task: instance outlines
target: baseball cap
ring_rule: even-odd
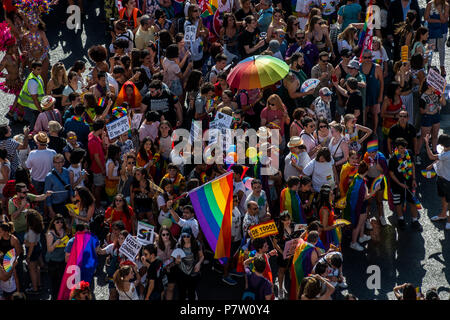
[[[354,69],[359,69],[360,65],[358,61],[353,59],[348,63],[347,67]]]
[[[327,87],[323,87],[325,88],[321,88],[319,91],[319,94],[322,95],[326,96],[330,96],[332,95],[332,91]]]

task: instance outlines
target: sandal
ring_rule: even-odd
[[[447,220],[447,217],[435,216],[434,216],[429,219],[434,222],[440,221]]]

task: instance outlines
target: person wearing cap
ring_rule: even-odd
[[[38,116],[35,123],[33,132],[36,133],[41,131],[48,132],[48,121],[53,120],[58,121],[60,124],[62,121],[62,117],[59,110],[55,109],[54,107],[56,99],[49,95],[48,96],[44,96],[40,104],[42,111]]]
[[[324,117],[329,122],[333,121],[332,120],[331,107],[330,105],[332,97],[332,92],[328,87],[324,87],[319,90],[319,95],[313,102],[310,107],[314,112],[317,119],[321,117]]]
[[[273,53],[272,56],[277,58],[281,60],[285,60],[284,59],[280,51],[280,44],[278,40],[270,40],[269,45],[269,50]]]
[[[290,140],[287,145],[290,150],[288,154],[285,158],[284,175],[284,179],[287,180],[291,176],[298,176],[302,175],[304,167],[308,164],[311,159],[306,151],[306,147],[303,143],[302,139],[298,136],[290,137]]]
[[[26,167],[31,170],[30,171],[32,182],[38,194],[43,193],[45,185],[45,179],[47,175],[51,170],[54,156],[57,154],[55,150],[47,148],[48,144],[50,140],[46,132],[40,131],[42,132],[37,133],[33,138],[37,146],[37,149],[31,151],[25,163]]]
[[[368,49],[364,49],[362,56],[362,63],[360,67],[360,71],[365,75],[366,79],[366,86],[367,84],[365,103],[365,110],[364,119],[367,119],[367,113],[370,111],[372,114],[372,129],[377,131],[378,125],[378,119],[380,112],[380,104],[382,103],[384,95],[383,96],[384,88],[384,81],[383,72],[380,66],[372,61],[372,51]],[[366,120],[362,123],[365,124]]]

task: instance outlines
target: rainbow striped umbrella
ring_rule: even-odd
[[[257,55],[245,59],[238,63],[231,71],[227,78],[227,81],[230,87],[249,90],[251,89],[262,88],[269,86],[283,79],[289,73],[289,66],[283,61],[274,57],[266,55]]]

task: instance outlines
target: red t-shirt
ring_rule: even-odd
[[[277,109],[278,110],[273,110],[268,107],[265,107],[261,112],[261,118],[263,118],[267,120],[266,126],[270,127],[269,123],[274,121],[278,119],[279,121],[280,131],[280,135],[284,137],[284,121],[283,121],[285,113],[284,111]]]
[[[132,231],[131,226],[132,221],[132,217],[135,215],[131,206],[128,206],[130,217],[127,217],[123,211],[120,211],[111,207],[107,207],[109,208],[105,211],[105,219],[109,219],[112,214],[112,219],[111,224],[117,221],[122,221],[124,224],[127,231],[130,232]]]
[[[102,168],[100,168],[94,159],[94,155],[98,153],[100,160],[101,163],[105,164],[105,154],[103,148],[102,140],[98,137],[93,134],[93,132],[90,132],[88,136],[88,149],[91,161],[91,169],[94,174],[98,174],[102,173]]]

